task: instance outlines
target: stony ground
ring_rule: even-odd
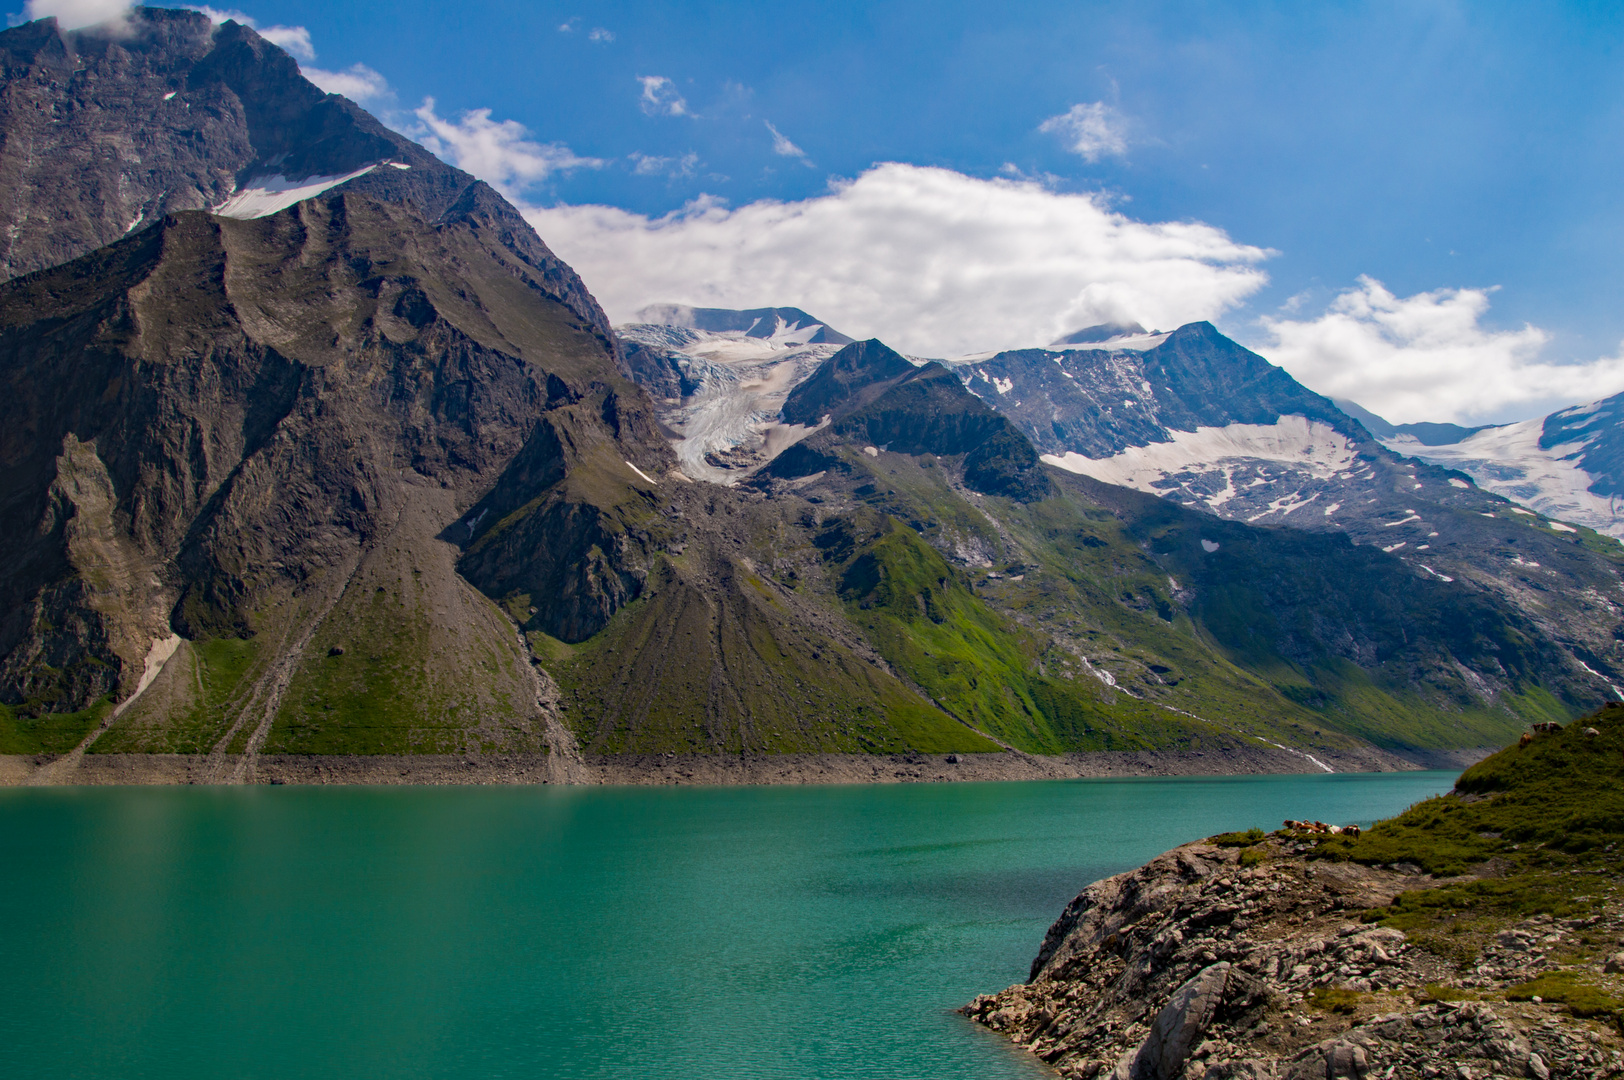
[[[1307,859],[1308,845],[1280,833],[1248,848],[1227,848],[1204,842],[1178,847],[1137,870],[1088,886],[1050,929],[1028,982],[972,1001],[965,1014],[1022,1045],[1065,1077],[1131,1080],[1328,1080],[1338,1078],[1485,1080],[1492,1077],[1611,1077],[1624,1075],[1624,1042],[1610,1017],[1585,1020],[1560,1003],[1507,1000],[1519,984],[1557,970],[1615,1000],[1624,990],[1624,901],[1615,888],[1584,918],[1535,917],[1473,923],[1474,938],[1439,940],[1362,920],[1363,912],[1388,906],[1398,894],[1441,884],[1410,867],[1371,867]]]

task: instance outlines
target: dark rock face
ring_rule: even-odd
[[[892,385],[915,372],[914,365],[876,339],[850,344],[826,361],[788,396],[782,410],[783,420],[792,424],[815,425],[826,415],[848,415],[876,398]]]
[[[560,485],[583,455],[549,436],[553,425],[571,424],[576,438],[655,469],[665,453],[648,418],[616,397],[613,361],[591,326],[535,286],[514,302],[530,265],[473,206],[454,205],[439,222],[424,222],[411,209],[342,190],[255,222],[182,213],[86,258],[0,287],[0,368],[4,474],[0,498],[10,520],[30,525],[0,534],[0,605],[11,614],[0,630],[0,694],[9,702],[58,712],[83,707],[102,694],[130,692],[149,644],[175,630],[192,639],[227,635],[286,640],[303,621],[319,621],[382,548],[425,542],[448,528],[504,474],[533,462],[532,490]],[[623,581],[613,550],[596,562],[570,568],[581,579]],[[593,511],[577,500],[562,534],[597,528]],[[521,553],[540,564],[571,551],[567,545]],[[597,615],[629,597],[618,584]]]
[[[1076,452],[1092,458],[1108,457],[1126,448],[1165,440],[1167,431],[1186,431],[1235,423],[1272,424],[1283,415],[1301,415],[1352,434],[1358,427],[1328,399],[1308,391],[1282,370],[1223,336],[1208,322],[1179,327],[1160,344],[1143,352],[1023,350],[1011,351],[963,368],[969,389],[1010,418],[1027,434],[1042,453]]]
[[[877,340],[852,343],[825,362],[787,398],[782,415],[787,422],[814,426],[829,416],[831,427],[792,449],[769,466],[770,475],[785,477],[808,475],[829,465],[828,447],[839,440],[864,442],[906,454],[963,455],[964,481],[974,489],[1028,501],[1045,497],[1053,489],[1033,447],[1007,420],[968,393],[952,373],[936,362],[918,368]]]

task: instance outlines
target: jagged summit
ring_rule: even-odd
[[[646,306],[637,313],[636,323],[678,327],[716,333],[728,333],[795,344],[849,344],[853,339],[833,329],[799,308],[789,307],[773,307],[743,310],[714,308],[698,308],[685,305],[665,303]]]

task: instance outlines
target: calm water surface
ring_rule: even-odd
[[[1082,886],[1194,837],[1297,817],[1368,822],[1449,787],[1453,773],[746,789],[358,788],[141,788],[0,790],[0,1075],[22,1077],[797,1078],[1033,1078],[1045,1075],[1006,1044],[950,1012],[971,997],[1022,979],[1048,925]]]

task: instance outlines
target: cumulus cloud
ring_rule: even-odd
[[[1038,127],[1040,132],[1057,135],[1071,152],[1078,154],[1091,163],[1107,156],[1120,156],[1126,153],[1127,148],[1125,120],[1115,109],[1103,102],[1075,104],[1065,113],[1048,118]]]
[[[643,86],[639,106],[646,115],[692,116],[685,100],[678,92],[670,79],[663,76],[638,76],[637,81]]]
[[[492,121],[490,109],[470,110],[454,121],[436,115],[434,99],[428,97],[414,113],[421,127],[409,133],[437,156],[475,175],[517,201],[522,190],[555,174],[579,168],[599,168],[603,160],[577,156],[561,143],[539,143],[531,140],[527,129],[515,121]]]
[[[782,134],[778,130],[770,121],[763,121],[773,138],[773,150],[776,155],[796,158],[803,164],[809,167],[813,167],[813,163],[802,149]]]
[[[603,44],[612,43],[615,39],[615,34],[607,29],[600,27],[596,27],[591,30],[588,35],[589,41]]]
[[[122,22],[127,16],[132,6],[129,0],[27,0],[24,9],[25,18],[32,20],[55,16],[61,29],[76,29],[112,21]]]
[[[379,73],[363,64],[358,63],[343,71],[328,71],[312,67],[301,67],[302,74],[313,83],[325,92],[339,94],[359,103],[389,98],[392,92],[385,78]]]
[[[1192,222],[1144,223],[1114,211],[1098,196],[1058,193],[1032,181],[975,178],[951,171],[889,162],[834,186],[828,194],[796,202],[759,201],[733,209],[704,197],[681,210],[655,219],[607,206],[529,207],[525,214],[552,248],[576,268],[615,321],[626,320],[647,303],[666,301],[725,307],[799,305],[850,334],[877,337],[916,355],[952,356],[987,349],[1041,344],[1086,325],[1128,320],[1163,328],[1220,314],[1262,287],[1267,277],[1257,265],[1271,253],[1235,241],[1217,228]]]
[[[1560,364],[1539,359],[1549,335],[1530,324],[1514,330],[1493,330],[1482,325],[1492,289],[1440,289],[1399,298],[1372,277],[1361,277],[1357,286],[1340,294],[1323,314],[1314,319],[1263,319],[1265,330],[1273,340],[1259,350],[1306,385],[1328,396],[1351,399],[1392,422],[1447,421],[1469,423],[1535,415],[1552,407],[1606,396],[1624,390],[1624,358],[1605,358],[1586,363]]]

